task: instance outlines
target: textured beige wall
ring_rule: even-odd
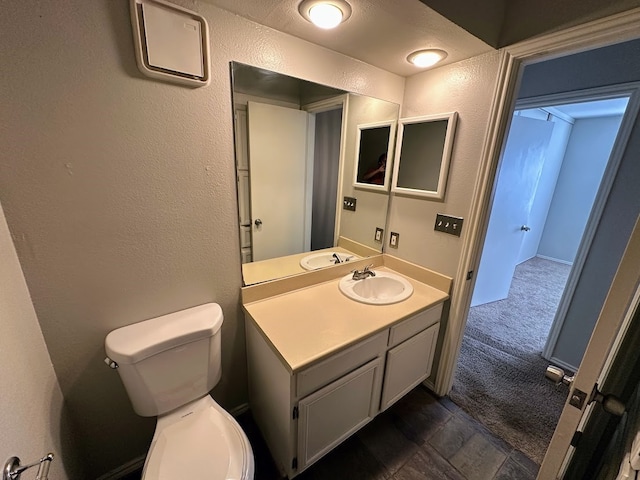
[[[459,115],[455,134],[445,198],[443,202],[392,194],[390,205],[390,219],[389,230],[400,234],[399,248],[393,255],[455,278],[464,236],[469,232],[464,224],[461,238],[433,231],[437,212],[467,218],[471,207],[471,198],[476,181],[483,144],[486,134],[490,107],[498,73],[499,53],[493,52],[484,55],[412,76],[407,79],[401,117],[436,114],[457,111]]]
[[[397,103],[401,103],[405,79],[198,2],[179,2],[203,14],[211,24],[212,82],[208,88],[192,89],[143,78],[135,63],[127,0],[104,0],[52,2],[26,1],[4,3],[0,20],[0,57],[4,60],[0,76],[0,196],[50,356],[73,420],[78,424],[77,435],[89,478],[94,478],[146,452],[155,421],[135,416],[116,373],[103,365],[103,339],[110,329],[205,302],[220,302],[226,315],[223,330],[223,377],[213,396],[230,409],[246,401],[246,368],[239,291],[241,285],[228,61],[235,60]]]
[[[456,277],[465,235],[469,234],[469,214],[471,207],[471,199],[477,178],[483,145],[486,136],[491,103],[497,80],[500,53],[496,51],[464,61],[438,68],[407,78],[401,118],[444,113],[454,111],[458,112],[458,117],[445,196],[443,202],[393,194],[390,200],[388,230],[401,234],[398,250],[389,250],[396,256],[454,278],[453,295],[460,290],[459,283],[466,281]],[[467,224],[463,226],[461,238],[434,231],[436,213],[442,213],[465,218]],[[438,372],[440,358],[439,353],[449,331],[448,324],[456,324],[461,320],[449,317],[440,331],[433,372]]]
[[[30,463],[50,452],[55,453],[50,472],[51,478],[63,480],[71,477],[78,458],[72,446],[72,433],[67,422],[67,415],[63,413],[63,397],[49,357],[13,243],[11,239],[3,211],[0,205],[0,299],[0,350],[2,357],[0,364],[0,376],[3,385],[0,400],[0,459],[3,463],[9,457],[18,456],[23,464]],[[23,478],[29,475],[34,478],[35,472],[24,473]]]

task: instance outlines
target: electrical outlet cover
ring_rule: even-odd
[[[399,238],[399,233],[393,232],[391,232],[390,235],[389,246],[392,248],[398,248]]]

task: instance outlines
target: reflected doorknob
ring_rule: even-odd
[[[263,222],[259,218],[255,220],[254,223],[256,227],[260,227],[261,226]]]
[[[526,225],[522,225],[520,229],[521,231],[525,231],[526,232],[530,231],[530,227]]]

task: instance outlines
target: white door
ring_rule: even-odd
[[[507,297],[518,258],[533,200],[541,174],[546,152],[553,128],[552,122],[519,116],[513,116],[501,164],[486,236],[472,299],[471,306],[478,305],[503,299]]]
[[[310,192],[308,186],[312,166],[309,162],[310,148],[309,131],[311,123],[309,114],[300,110],[248,101],[248,130],[253,261],[257,261],[309,251],[310,221]]]
[[[630,239],[615,276],[577,373],[574,380],[566,403],[537,477],[541,480],[561,478],[565,467],[573,452],[570,442],[576,430],[587,421],[591,411],[590,406],[584,405],[579,409],[569,403],[573,396],[585,392],[588,398],[596,384],[601,384],[606,377],[608,366],[616,353],[616,349],[624,335],[617,332],[625,332],[625,324],[630,319],[638,305],[640,290],[640,221],[637,221]]]

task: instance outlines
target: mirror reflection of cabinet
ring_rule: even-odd
[[[357,132],[354,179],[354,187],[364,188],[374,190],[387,191],[390,177],[388,160],[392,156],[396,122],[377,122],[377,123],[357,125]]]
[[[416,117],[400,119],[398,130],[398,147],[394,166],[392,186],[392,192],[440,200],[444,199],[445,190],[457,116],[456,112],[445,114]]]

